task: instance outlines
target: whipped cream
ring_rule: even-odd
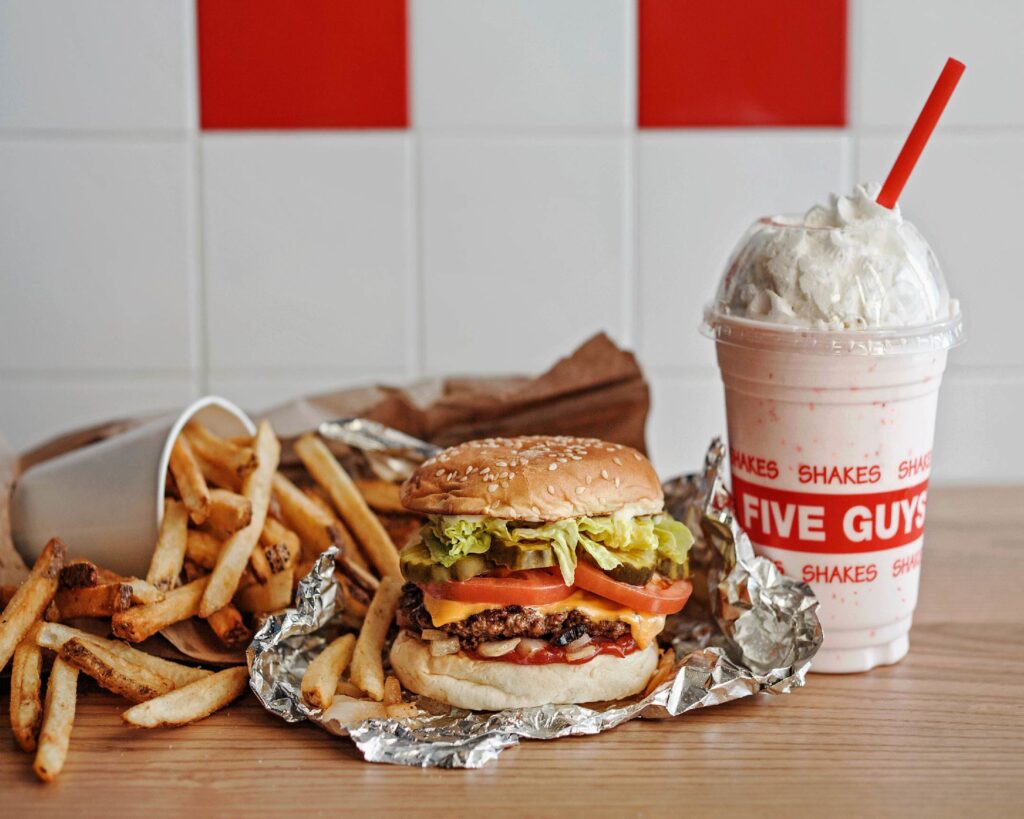
[[[914,226],[903,219],[898,206],[888,209],[875,202],[880,185],[859,185],[850,196],[832,195],[828,205],[816,205],[801,217],[782,216],[761,220],[751,228],[729,265],[718,294],[718,309],[721,313],[761,321],[832,330],[913,326],[950,318],[958,312],[957,302],[950,299],[937,261],[928,244]]]

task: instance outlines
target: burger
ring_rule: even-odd
[[[620,699],[642,691],[658,662],[657,636],[664,628],[666,616],[681,611],[691,593],[686,556],[693,539],[689,529],[664,512],[662,487],[649,460],[632,448],[599,440],[568,437],[530,436],[472,441],[447,449],[422,464],[401,489],[402,504],[411,511],[426,516],[426,523],[401,553],[400,564],[405,581],[398,611],[399,634],[389,653],[393,669],[405,688],[460,708],[487,710]]]

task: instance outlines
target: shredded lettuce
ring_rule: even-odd
[[[494,539],[511,544],[544,542],[553,550],[566,585],[573,584],[577,560],[577,548],[582,547],[598,566],[607,571],[621,565],[625,558],[648,564],[667,559],[686,568],[689,549],[694,540],[688,528],[667,514],[651,516],[634,516],[621,513],[609,516],[574,518],[541,524],[535,524],[490,518],[472,518],[453,516],[434,516],[424,528],[422,534],[434,562],[447,567],[468,554],[486,554]]]

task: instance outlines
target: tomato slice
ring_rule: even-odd
[[[538,606],[558,602],[570,596],[574,589],[565,585],[560,573],[555,567],[506,573],[506,576],[478,576],[465,581],[452,581],[421,586],[425,593],[437,598],[468,603],[492,603],[498,605]]]
[[[692,585],[686,580],[671,581],[656,577],[643,586],[635,586],[614,580],[599,568],[586,560],[582,559],[578,563],[575,575],[575,584],[580,588],[623,605],[636,611],[655,614],[673,614],[682,610],[692,591]]]

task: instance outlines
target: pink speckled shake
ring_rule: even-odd
[[[882,225],[890,233],[881,247],[846,227],[815,228],[763,220],[748,233],[729,266],[716,302],[706,309],[704,332],[714,338],[725,391],[733,495],[738,519],[749,534],[757,552],[773,560],[785,574],[809,582],[819,601],[824,643],[813,664],[813,671],[856,672],[899,661],[908,652],[910,627],[918,593],[938,392],[949,348],[960,340],[961,325],[958,307],[948,296],[934,257],[915,246],[896,259],[892,271],[870,280],[904,243],[924,241],[905,223]],[[929,321],[883,320],[899,310],[918,311],[931,298]],[[906,285],[906,267],[919,277],[919,292]],[[879,278],[889,283],[872,294],[865,289]],[[813,312],[834,303],[838,316]],[[855,313],[878,317],[874,324]]]

